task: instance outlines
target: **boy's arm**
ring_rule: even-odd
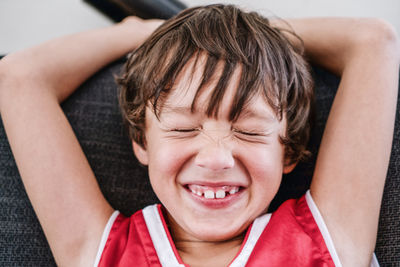
[[[27,50],[11,54],[0,61],[0,112],[10,145],[27,192],[44,231],[58,265],[63,266],[89,266],[93,264],[96,253],[104,227],[113,210],[103,196],[85,156],[59,104],[63,100],[67,97],[85,80],[103,66],[121,57],[136,47],[159,25],[161,21],[150,21],[146,22],[136,18],[130,18],[121,23],[105,29],[91,31],[57,39]]]
[[[377,19],[351,19],[338,18],[334,19],[320,19],[288,20],[294,30],[304,40],[307,57],[341,76],[341,80],[326,126],[318,155],[311,187],[311,193],[327,225],[343,266],[368,266],[375,245],[380,207],[391,149],[397,98],[400,55],[399,41],[394,29],[389,25]]]

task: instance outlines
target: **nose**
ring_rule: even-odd
[[[214,144],[209,144],[201,149],[198,153],[195,158],[195,164],[200,167],[209,169],[215,171],[230,169],[234,166],[234,159],[231,151],[221,143],[212,143]]]

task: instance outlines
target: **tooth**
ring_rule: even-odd
[[[225,196],[226,194],[224,190],[218,190],[216,193],[216,198],[222,199],[220,198],[225,198]]]
[[[191,192],[194,194],[197,192],[192,188],[190,188]]]
[[[195,193],[199,196],[202,196],[202,193],[199,191],[198,191]]]
[[[234,194],[238,192],[239,188],[237,187],[233,188],[229,191],[230,194]]]
[[[214,192],[210,190],[206,190],[204,193],[204,197],[207,199],[213,199],[214,197]]]

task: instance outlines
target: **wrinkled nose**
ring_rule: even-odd
[[[234,159],[231,151],[222,144],[220,142],[219,144],[213,143],[215,144],[210,144],[204,147],[200,150],[196,156],[195,160],[195,164],[200,167],[209,169],[214,171],[218,171],[228,169],[234,167]]]

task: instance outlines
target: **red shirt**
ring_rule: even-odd
[[[230,267],[249,266],[321,266],[332,267],[341,265],[328,232],[320,214],[311,197],[309,191],[304,196],[297,200],[287,200],[273,214],[265,214],[256,219],[248,229],[242,246],[235,259],[231,262]],[[95,265],[100,267],[163,266],[173,267],[178,266],[189,266],[184,264],[178,254],[165,222],[161,205],[151,205],[129,217],[126,217],[116,211],[112,216],[103,235],[102,242],[100,246]]]

